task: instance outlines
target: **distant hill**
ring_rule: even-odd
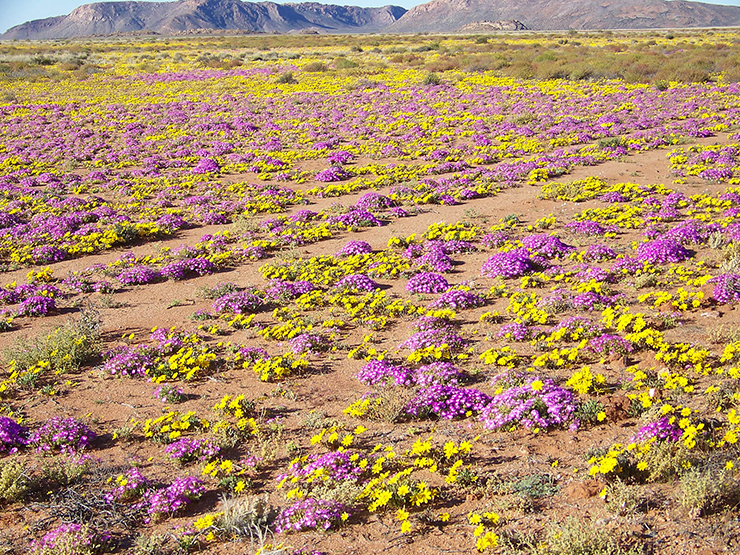
[[[148,31],[161,34],[172,34],[191,31],[212,30],[238,30],[248,32],[284,33],[293,31],[310,30],[320,32],[372,32],[382,30],[399,19],[407,10],[397,6],[387,6],[379,8],[367,8],[321,4],[313,2],[289,4],[279,4],[272,2],[244,2],[240,0],[180,0],[176,2],[148,2],[134,1],[93,3],[80,6],[68,15],[32,21],[13,27],[0,36],[1,39],[37,39],[64,38]]]
[[[467,25],[482,21],[518,21],[531,30],[672,28],[695,27],[740,26],[740,7],[725,6],[678,0],[453,0],[434,0],[414,7],[385,31],[390,33],[425,32],[449,32],[459,30]]]

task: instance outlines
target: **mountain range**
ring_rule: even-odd
[[[631,29],[740,26],[740,7],[726,6],[674,0],[436,0],[408,9],[392,5],[376,8],[331,5],[312,2],[279,4],[272,2],[247,2],[240,0],[179,0],[174,2],[146,2],[140,1],[100,2],[79,6],[68,15],[30,21],[7,30],[0,39],[46,39],[142,32],[170,34],[229,30],[256,33],[314,32],[325,33],[383,33],[452,32],[462,30],[523,29],[544,30],[591,29]]]

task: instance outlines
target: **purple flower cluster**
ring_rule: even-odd
[[[533,253],[549,259],[563,256],[573,251],[575,248],[564,243],[556,236],[545,234],[537,234],[528,236],[522,239],[523,246]]]
[[[222,296],[215,300],[211,309],[218,313],[226,313],[241,314],[257,312],[261,308],[263,304],[262,300],[256,294],[245,291],[236,291]]]
[[[579,221],[573,221],[565,225],[565,228],[577,234],[589,236],[597,236],[604,235],[607,231],[602,225],[597,222],[589,220],[583,220]]]
[[[413,372],[408,368],[401,366],[393,365],[384,360],[373,360],[368,363],[358,372],[356,376],[359,381],[365,385],[385,385],[390,384],[398,386],[406,386],[414,384]]]
[[[28,430],[9,417],[0,416],[0,452],[7,451],[14,453],[21,447],[28,443],[27,435]]]
[[[143,495],[146,490],[152,486],[151,482],[142,474],[140,469],[136,467],[131,467],[124,475],[124,480],[119,483],[113,490],[105,495],[105,500],[109,503],[116,501],[126,501],[138,498]]]
[[[508,383],[513,377],[503,376],[494,379],[494,386],[504,381],[503,386],[510,386],[501,393],[495,396],[482,412],[481,417],[484,427],[491,429],[512,428],[519,425],[529,428],[537,427],[544,429],[556,426],[562,426],[571,423],[571,428],[576,429],[579,422],[573,418],[577,407],[575,398],[572,392],[556,385],[552,380],[533,377],[514,376],[514,381],[522,382],[519,386]]]
[[[357,461],[353,460],[352,455],[345,451],[331,451],[324,454],[315,454],[309,455],[306,461],[302,466],[300,462],[295,462],[290,465],[289,469],[293,476],[300,478],[310,478],[317,470],[322,470],[322,475],[330,478],[338,482],[347,480],[352,481],[358,480],[367,471]],[[280,476],[277,480],[282,480],[286,476]]]
[[[410,293],[423,293],[428,294],[437,293],[441,293],[445,291],[449,288],[449,284],[444,277],[436,273],[422,272],[411,277],[406,284],[406,290]]]
[[[353,176],[349,173],[340,166],[332,166],[324,170],[318,172],[314,177],[315,180],[323,182],[333,182],[342,181],[348,179]]]
[[[508,232],[503,230],[488,234],[482,236],[480,240],[484,247],[489,248],[500,248],[510,240],[511,240],[511,234]]]
[[[580,329],[585,337],[591,337],[603,333],[604,330],[600,323],[594,322],[583,316],[571,316],[562,320],[553,328],[553,332],[565,329],[571,332],[575,332]]]
[[[283,509],[276,522],[276,533],[297,532],[318,528],[328,531],[335,523],[340,522],[342,513],[349,513],[350,509],[338,501],[320,499],[318,500],[309,497],[298,501],[292,505]]]
[[[109,533],[97,534],[90,530],[89,526],[75,523],[65,523],[46,533],[41,539],[30,544],[31,553],[40,555],[59,554],[69,555],[94,553],[102,551],[103,545],[111,539]]]
[[[219,172],[220,168],[219,164],[214,160],[210,158],[203,158],[192,168],[191,172],[194,174],[203,174]]]
[[[306,353],[311,354],[317,354],[321,352],[329,350],[331,346],[328,340],[322,336],[317,334],[303,333],[289,340],[289,347],[294,354],[302,354]]]
[[[435,272],[448,272],[452,270],[453,266],[453,260],[445,251],[444,247],[438,243],[427,242],[424,247],[426,251],[415,261],[417,265],[429,268]]]
[[[56,311],[56,302],[54,298],[38,295],[34,295],[21,302],[18,307],[18,316],[46,316],[50,313]]]
[[[265,290],[265,295],[267,299],[274,301],[287,301],[292,300],[305,294],[318,289],[311,281],[301,281],[289,282],[276,280],[272,282],[269,287]]]
[[[434,362],[417,368],[413,378],[416,385],[425,387],[439,384],[458,385],[464,378],[465,372],[448,362]]]
[[[176,459],[182,464],[186,464],[195,461],[207,461],[219,454],[220,448],[209,439],[186,438],[182,438],[167,446],[164,451],[172,458]]]
[[[599,244],[593,244],[588,247],[584,253],[584,260],[590,262],[596,262],[613,259],[617,256],[616,252],[608,246]]]
[[[148,370],[154,368],[156,356],[149,348],[142,346],[118,346],[104,353],[103,356],[106,359],[103,365],[103,370],[111,375],[132,376],[144,376]]]
[[[613,354],[622,355],[633,352],[633,348],[631,343],[625,339],[617,335],[611,334],[602,334],[589,340],[586,349],[599,355],[605,357]]]
[[[373,291],[379,288],[378,284],[365,274],[352,274],[344,277],[337,282],[335,288],[351,291]]]
[[[464,347],[468,342],[456,332],[452,326],[444,326],[444,327],[425,329],[415,333],[399,345],[399,349],[407,349],[415,351],[429,347],[445,345],[454,350]]]
[[[640,428],[635,435],[631,438],[630,443],[645,442],[655,439],[659,441],[666,440],[675,443],[681,439],[683,432],[679,427],[672,423],[668,416],[664,416],[655,422],[646,425]]]
[[[444,293],[429,305],[430,309],[449,308],[455,310],[466,309],[481,306],[485,304],[486,300],[482,297],[470,292],[456,289],[452,289]]]
[[[574,276],[577,280],[584,283],[593,280],[599,282],[611,281],[611,274],[606,270],[597,266],[589,266],[584,264],[577,266]]]
[[[161,272],[163,276],[173,280],[182,280],[192,276],[200,276],[212,274],[216,271],[216,267],[214,263],[208,259],[202,256],[200,257],[192,258],[175,261],[162,267]]]
[[[718,275],[708,281],[715,284],[713,290],[712,297],[718,302],[722,304],[732,304],[740,301],[740,274],[731,273]]]
[[[350,152],[341,150],[332,153],[327,156],[327,160],[333,165],[340,164],[344,164],[348,163],[352,160],[353,156]]]
[[[161,278],[161,274],[158,270],[145,266],[140,265],[125,269],[118,275],[119,282],[124,285],[142,285],[156,282]]]
[[[491,278],[499,277],[510,278],[518,277],[534,270],[535,266],[526,249],[519,249],[507,252],[502,252],[495,254],[487,259],[482,266],[481,271],[481,275]]]
[[[529,340],[538,335],[542,331],[537,327],[529,326],[519,322],[514,322],[503,325],[498,332],[497,337],[510,339],[517,342]]]
[[[33,433],[29,439],[29,444],[34,444],[38,452],[49,452],[53,450],[58,450],[62,453],[73,454],[88,447],[96,438],[96,434],[84,424],[72,418],[52,417]]]
[[[67,252],[57,247],[50,245],[43,245],[35,248],[32,252],[32,258],[35,264],[48,264],[64,260],[67,256]]]
[[[370,244],[364,241],[353,240],[346,243],[341,250],[337,252],[336,256],[340,257],[358,255],[371,253],[373,249]]]
[[[189,476],[175,479],[169,486],[163,489],[157,490],[150,489],[145,494],[141,505],[145,507],[149,516],[155,519],[174,513],[191,502],[198,499],[205,491],[204,482],[196,477]]]
[[[432,415],[451,420],[457,417],[462,417],[481,412],[491,400],[489,396],[479,390],[462,388],[451,385],[436,384],[419,390],[416,395],[407,405],[406,414],[421,418]]]
[[[351,209],[348,213],[334,216],[329,219],[329,224],[340,228],[351,229],[370,227],[378,227],[382,226],[382,221],[378,219],[375,215],[368,211],[359,209]]]
[[[640,244],[637,249],[637,259],[641,262],[648,262],[654,264],[677,263],[691,258],[690,252],[684,248],[681,244],[672,239],[660,239]]]
[[[390,198],[376,192],[369,192],[365,194],[356,202],[354,206],[362,210],[377,211],[381,211],[396,206],[396,202]]]

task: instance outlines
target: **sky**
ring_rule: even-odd
[[[11,27],[30,20],[38,19],[67,14],[79,5],[90,2],[83,0],[0,0],[0,33]],[[389,4],[398,5],[408,8],[425,2],[427,0],[317,0],[323,3],[364,6],[369,7]],[[740,6],[740,0],[714,0],[709,3]],[[303,0],[292,0],[297,2]]]

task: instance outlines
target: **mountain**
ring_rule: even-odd
[[[459,30],[466,25],[482,20],[491,21],[516,20],[533,30],[604,29],[632,29],[734,26],[740,25],[740,7],[725,6],[677,0],[451,0],[434,0],[411,9],[384,31],[389,33],[426,32],[449,32]]]
[[[407,10],[397,6],[388,6],[377,8],[329,5],[312,2],[289,4],[279,4],[272,2],[244,2],[240,0],[180,0],[175,2],[144,2],[140,1],[102,2],[83,5],[77,8],[68,15],[32,21],[13,27],[0,35],[0,39],[38,39],[63,38],[147,31],[162,34],[174,34],[182,32],[204,30],[237,30],[249,32],[276,32],[281,33],[304,30],[315,30],[321,32],[372,32],[381,30],[398,20]]]

